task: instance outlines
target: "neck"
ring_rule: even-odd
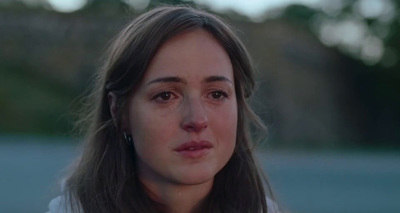
[[[186,185],[170,183],[153,182],[148,180],[141,180],[142,184],[144,185],[149,196],[155,201],[161,204],[161,208],[162,212],[171,213],[193,213],[200,212],[204,204],[206,198],[212,188],[213,180],[204,183],[193,185]]]

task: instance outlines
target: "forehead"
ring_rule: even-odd
[[[163,44],[161,46],[151,61],[144,77],[144,81],[159,77],[171,75],[175,76],[184,77],[188,76],[202,78],[211,75],[222,75],[233,81],[233,72],[231,62],[227,52],[225,50],[214,36],[205,30],[201,29],[197,29],[192,31],[182,33],[175,36],[170,39]]]

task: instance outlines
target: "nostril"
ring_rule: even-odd
[[[208,125],[206,121],[204,122],[191,122],[183,125],[183,127],[186,131],[197,132],[201,131],[207,128]]]
[[[187,127],[186,125],[184,129],[187,131],[194,131],[194,127],[190,125],[187,125]]]

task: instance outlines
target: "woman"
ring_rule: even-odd
[[[53,201],[50,206],[52,212],[112,212],[241,212],[275,212],[266,198],[261,177],[261,172],[255,164],[252,153],[248,125],[252,122],[262,127],[259,120],[246,103],[246,99],[251,95],[254,85],[250,60],[247,51],[239,40],[224,22],[211,14],[186,7],[161,7],[152,10],[136,18],[117,36],[110,48],[104,68],[98,76],[97,87],[94,91],[93,109],[88,114],[90,126],[83,154],[73,172],[66,182],[64,196]]]

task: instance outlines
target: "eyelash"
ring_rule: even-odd
[[[222,101],[227,98],[229,97],[228,93],[225,92],[221,90],[218,90],[210,92],[210,94],[208,94],[212,97],[211,98],[217,101]],[[216,98],[211,96],[215,95],[217,94],[220,95],[220,96]]]
[[[176,96],[172,91],[162,91],[153,96],[152,99],[154,101],[157,103],[167,103],[173,99],[177,98],[177,94]],[[215,90],[208,93],[207,97],[209,97],[214,101],[223,101],[223,100],[228,98],[229,96],[227,92],[220,90]],[[217,95],[217,97],[214,96]]]
[[[158,93],[154,96],[153,96],[152,100],[158,103],[166,103],[172,99],[172,98],[176,98],[176,96],[173,92],[169,91],[163,91],[159,93]],[[168,100],[164,100],[163,97],[164,96],[165,98],[165,95],[168,95]]]

